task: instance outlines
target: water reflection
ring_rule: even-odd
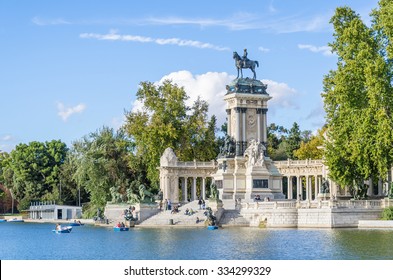
[[[127,232],[115,232],[110,228],[103,228],[88,226],[74,228],[70,234],[55,234],[51,232],[54,224],[28,224],[2,223],[0,227],[0,234],[2,241],[0,245],[0,259],[101,259],[105,260],[128,259],[148,259],[189,260],[220,259],[245,260],[249,259],[260,260],[268,259],[275,260],[333,260],[350,259],[354,260],[393,259],[393,230],[324,229],[270,229],[248,228],[227,228],[211,231],[204,229],[183,229],[175,228],[147,229],[135,228]]]

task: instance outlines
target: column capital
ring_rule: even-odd
[[[231,109],[226,109],[227,116],[228,115],[232,114],[231,113]]]
[[[242,113],[246,113],[247,109],[248,108],[240,108]]]

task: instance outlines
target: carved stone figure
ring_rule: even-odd
[[[163,166],[176,166],[177,160],[177,158],[172,148],[166,148],[164,152],[160,159],[160,165]]]
[[[256,75],[255,68],[260,66],[258,61],[254,61],[247,58],[247,52],[246,48],[242,59],[237,52],[233,52],[233,57],[235,60],[235,65],[237,69],[237,78],[239,78],[239,71],[241,75],[241,78],[243,78],[242,68],[249,68],[253,73],[253,77],[254,81],[256,79]]]
[[[248,157],[247,166],[262,166],[264,162],[264,156],[266,148],[262,143],[258,143],[255,139],[251,139],[248,147],[245,151],[243,156]]]
[[[112,199],[111,202],[114,203],[119,203],[123,202],[122,200],[122,196],[119,192],[119,186],[114,186],[110,188],[110,191]]]
[[[129,188],[128,190],[127,188],[127,203],[133,204],[138,203],[140,202],[140,198],[139,198],[138,194],[135,194],[132,189],[133,188]]]
[[[328,180],[324,179],[323,178],[322,185],[322,193],[323,193],[325,194],[330,192],[329,188],[329,184]]]
[[[225,140],[223,145],[220,149],[220,153],[219,156],[222,157],[231,157],[235,155],[235,151],[236,147],[235,146],[235,142],[232,137],[231,138],[228,134],[225,138]]]
[[[152,193],[147,190],[143,184],[142,183],[139,187],[139,192],[140,202],[151,202],[153,200],[154,196]]]
[[[215,183],[212,182],[210,186],[210,198],[217,200],[219,199],[219,192]]]
[[[207,207],[205,212],[204,213],[204,214],[207,218],[205,223],[209,226],[215,226],[217,223],[217,218],[213,215],[213,211],[212,210],[210,207]]]

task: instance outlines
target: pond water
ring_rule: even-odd
[[[55,224],[17,223],[0,223],[0,259],[5,260],[150,260],[207,260],[211,259],[224,260],[383,260],[393,260],[393,230],[355,229],[270,229],[248,228],[225,228],[211,231],[206,229],[166,228],[151,229],[141,228],[134,228],[127,232],[114,232],[112,228],[106,228],[91,226],[74,227],[70,234],[56,234],[52,232]]]

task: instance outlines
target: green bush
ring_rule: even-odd
[[[393,220],[393,208],[392,206],[388,208],[385,208],[382,213],[382,220]]]

